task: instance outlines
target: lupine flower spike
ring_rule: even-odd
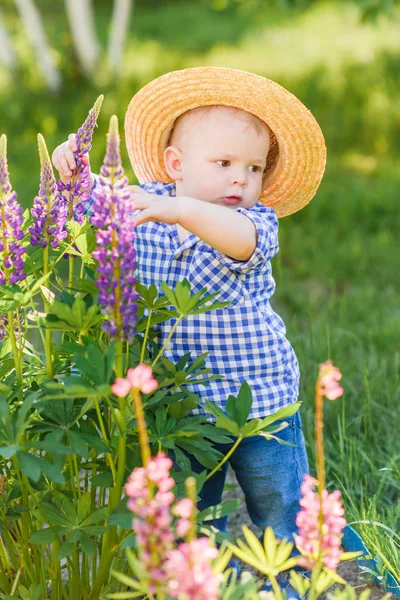
[[[342,396],[344,392],[343,388],[338,383],[342,377],[340,370],[334,366],[331,359],[320,365],[319,375],[317,384],[319,385],[320,393],[329,400],[333,401]]]
[[[194,506],[193,501],[188,498],[180,499],[172,506],[175,497],[172,489],[175,483],[170,473],[173,462],[160,451],[155,457],[151,458],[145,467],[134,469],[126,484],[125,489],[129,499],[126,506],[135,514],[132,525],[137,537],[139,558],[147,574],[149,590],[151,594],[168,592],[169,597],[190,600],[217,600],[220,583],[220,578],[214,574],[211,563],[218,555],[218,550],[211,546],[209,538],[191,539],[175,548],[175,539],[172,515],[180,517],[175,526],[175,534],[180,537],[190,529]]]
[[[296,524],[299,529],[299,533],[296,537],[296,545],[302,556],[299,560],[299,564],[308,569],[314,568],[321,559],[326,568],[335,570],[339,564],[342,553],[341,546],[342,531],[346,524],[344,512],[340,499],[341,495],[338,489],[329,494],[325,488],[322,492],[322,506],[320,497],[314,488],[320,482],[306,474],[301,488],[302,496],[300,503],[302,508],[296,515]]]
[[[21,242],[24,236],[21,226],[24,220],[22,214],[23,210],[17,201],[17,194],[12,189],[9,177],[7,158],[7,139],[4,133],[0,138],[0,285],[12,285],[27,278],[23,271],[25,262],[22,257],[26,251]]]
[[[338,383],[342,376],[340,370],[333,365],[332,361],[327,361],[319,365],[319,372],[315,389],[315,433],[318,479],[305,475],[301,489],[302,497],[300,504],[302,508],[296,518],[296,523],[299,528],[299,534],[295,537],[296,545],[302,556],[299,560],[299,564],[311,570],[319,564],[329,569],[336,570],[342,556],[341,545],[342,531],[346,523],[340,499],[340,491],[337,490],[330,494],[325,488],[325,466],[323,436],[323,397],[334,400],[340,397],[344,391]],[[312,597],[314,587],[312,583]],[[317,492],[313,489],[317,486]]]
[[[99,290],[99,303],[103,313],[108,317],[105,321],[103,327],[107,333],[118,341],[132,341],[135,333],[137,319],[136,315],[137,307],[136,301],[139,297],[135,290],[136,279],[133,274],[137,265],[133,242],[135,237],[134,230],[135,225],[130,204],[130,193],[126,190],[128,182],[121,165],[120,152],[120,140],[118,130],[118,119],[114,114],[110,121],[106,154],[101,171],[100,184],[93,192],[95,202],[93,206],[94,212],[91,221],[94,226],[99,228],[96,234],[97,249],[93,253],[93,257],[98,261],[96,286]]]
[[[92,146],[92,139],[94,130],[104,97],[100,95],[93,106],[90,110],[86,119],[77,132],[76,137],[77,150],[74,154],[74,156],[77,167],[75,175],[64,184],[61,180],[57,183],[58,189],[61,193],[65,192],[69,193],[64,195],[66,199],[68,196],[69,215],[72,219],[74,212],[78,217],[77,221],[82,222],[84,208],[82,203],[88,200],[90,196],[90,189],[91,183],[89,173],[90,165],[82,163],[82,157],[89,152]],[[75,210],[73,212],[73,206],[76,201]]]
[[[132,525],[137,537],[139,556],[149,580],[149,590],[151,594],[155,593],[163,583],[166,575],[163,564],[173,548],[174,536],[171,526],[172,522],[172,517],[170,513],[170,507],[175,497],[171,490],[175,484],[174,480],[170,475],[170,470],[172,466],[172,460],[166,457],[164,453],[160,452],[147,463],[146,467],[135,468],[124,487],[129,498],[127,506],[135,515]]]
[[[218,555],[218,550],[210,545],[209,538],[204,537],[190,542],[181,544],[170,552],[169,557],[165,564],[165,569],[168,582],[168,589],[169,595],[173,598],[184,598],[188,600],[218,600],[219,594],[220,579],[213,572],[211,563]]]
[[[26,251],[21,242],[24,236],[21,226],[24,220],[22,214],[23,210],[17,201],[17,194],[12,189],[9,177],[7,157],[7,139],[4,133],[0,138],[0,285],[12,285],[25,279],[26,275],[23,271],[25,264],[23,257]],[[6,329],[8,326],[8,318],[5,316],[0,316],[0,340],[6,336]]]
[[[63,197],[59,194],[52,166],[44,138],[41,134],[38,134],[38,143],[41,168],[40,188],[38,194],[35,198],[33,207],[30,212],[34,218],[34,224],[28,230],[31,235],[30,241],[33,246],[41,245],[42,249],[48,247],[57,248],[61,241],[65,239],[67,235],[67,231],[65,226],[67,218],[67,208]]]

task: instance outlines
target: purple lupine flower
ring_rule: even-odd
[[[6,316],[0,316],[0,342],[6,335],[6,329],[8,325],[8,321]]]
[[[89,199],[91,183],[90,178],[90,169],[89,164],[82,163],[82,157],[89,152],[92,146],[92,141],[93,133],[104,97],[100,95],[93,106],[90,110],[86,119],[83,124],[78,130],[76,137],[77,150],[74,155],[77,168],[74,176],[68,179],[67,183],[62,182],[61,180],[57,183],[58,189],[61,193],[65,191],[68,192],[68,203],[71,208],[70,215],[72,219],[73,214],[72,209],[75,202],[75,212],[78,222],[83,222],[83,203]]]
[[[9,323],[8,318],[5,314],[0,317],[0,341],[6,337],[8,333],[8,329]],[[14,331],[17,338],[20,332],[20,328],[22,327],[24,320],[22,312],[19,312],[19,325],[14,317]],[[14,312],[14,316],[18,313]]]
[[[21,228],[24,218],[22,214],[23,210],[17,201],[17,194],[12,189],[9,177],[7,157],[7,139],[4,133],[0,138],[0,260],[0,285],[12,285],[25,279],[27,275],[23,273],[25,263],[22,257],[26,251],[20,242],[24,237],[24,233]]]
[[[95,212],[91,220],[92,224],[100,229],[96,233],[97,249],[93,252],[93,256],[98,262],[96,284],[99,290],[99,303],[103,313],[108,316],[103,325],[106,332],[121,341],[125,340],[132,342],[135,333],[137,304],[138,295],[135,291],[135,282],[134,271],[137,265],[133,242],[135,237],[134,230],[135,223],[132,216],[132,210],[130,202],[130,194],[127,189],[128,180],[125,176],[121,163],[119,146],[120,142],[117,117],[113,115],[110,121],[109,133],[107,135],[107,148],[103,166],[101,168],[100,185],[92,192],[95,199],[93,207]]]
[[[31,235],[30,241],[33,246],[38,246],[39,244],[44,248],[49,245],[53,248],[57,248],[62,240],[66,238],[67,232],[65,225],[67,218],[67,207],[63,197],[59,194],[50,159],[44,138],[41,134],[38,134],[38,140],[39,154],[41,166],[41,175],[39,193],[35,198],[33,207],[31,213],[35,220],[33,225],[28,230]]]

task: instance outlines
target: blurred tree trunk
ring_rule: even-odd
[[[2,14],[0,10],[0,63],[11,70],[15,68],[16,62],[15,55],[12,48],[5,25],[3,21]]]
[[[75,51],[83,74],[89,78],[94,75],[100,51],[95,28],[92,0],[65,0],[65,4]]]
[[[114,0],[113,10],[110,34],[108,48],[108,63],[113,74],[119,74],[122,66],[122,53],[128,29],[130,18],[133,8],[133,0]]]
[[[49,88],[55,91],[59,89],[61,85],[61,76],[51,56],[51,49],[48,44],[42,21],[41,16],[33,0],[14,0],[27,34],[35,49],[38,62]]]

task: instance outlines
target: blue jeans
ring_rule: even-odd
[[[296,515],[299,510],[300,488],[304,474],[308,472],[308,464],[299,411],[294,416],[287,418],[288,426],[275,436],[296,446],[290,446],[281,444],[275,440],[268,440],[261,436],[255,436],[243,439],[235,451],[222,468],[206,481],[200,493],[199,510],[218,504],[221,500],[229,462],[244,493],[247,509],[252,522],[263,530],[270,525],[278,539],[286,538],[292,541],[297,529],[295,522]],[[227,516],[206,523],[226,532]],[[204,468],[194,457],[190,456],[192,470],[197,473],[204,472]],[[217,449],[226,454],[232,446],[233,444],[215,444]]]

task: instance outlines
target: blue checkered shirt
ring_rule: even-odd
[[[138,226],[134,242],[139,266],[138,280],[147,287],[154,283],[161,294],[160,282],[165,281],[173,290],[179,281],[187,278],[194,293],[205,287],[209,293],[219,293],[212,301],[230,301],[230,306],[193,316],[181,322],[164,352],[164,356],[176,364],[183,355],[190,352],[192,361],[207,351],[206,364],[212,374],[223,375],[222,379],[209,382],[208,387],[201,384],[187,386],[189,390],[199,395],[200,400],[209,399],[224,409],[230,394],[237,396],[242,382],[246,381],[252,389],[253,402],[249,419],[266,416],[297,400],[299,385],[299,373],[298,362],[292,347],[286,338],[286,329],[283,321],[273,310],[269,301],[275,288],[270,261],[278,251],[278,221],[274,210],[258,202],[251,208],[238,208],[234,209],[252,220],[256,227],[258,236],[257,247],[248,261],[237,261],[215,249],[192,233],[180,244],[176,225],[159,222],[147,222]],[[175,185],[153,182],[139,186],[148,193],[175,196]],[[157,334],[155,340],[161,349],[176,320],[172,319],[153,327]],[[93,213],[93,196],[82,207],[89,218]],[[192,413],[209,415],[200,404]]]

